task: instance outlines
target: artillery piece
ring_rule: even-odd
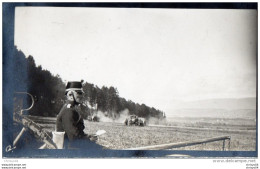
[[[130,115],[129,117],[125,119],[124,124],[129,126],[133,125],[138,126],[145,126],[146,125],[146,121],[145,118],[142,118],[135,115]]]

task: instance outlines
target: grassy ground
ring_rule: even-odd
[[[95,133],[96,130],[103,129],[107,131],[107,133],[99,137],[98,143],[110,149],[122,149],[140,147],[145,146],[162,144],[171,143],[175,143],[187,141],[192,141],[215,137],[224,136],[231,136],[230,150],[235,151],[254,151],[256,143],[256,135],[255,130],[248,131],[248,130],[217,130],[209,130],[207,125],[207,129],[200,128],[178,127],[147,126],[143,127],[133,126],[124,126],[123,124],[115,123],[105,123],[101,122],[97,123],[85,121],[86,127],[85,131],[88,133]],[[178,148],[180,150],[222,150],[223,141],[216,141],[218,142],[207,143],[207,144]]]
[[[256,143],[256,131],[255,124],[249,123],[239,124],[241,123],[232,123],[230,121],[226,123],[214,123],[210,121],[206,122],[196,122],[194,123],[187,121],[179,123],[167,123],[167,125],[160,125],[162,126],[153,125],[141,127],[137,126],[126,126],[121,123],[105,122],[93,122],[85,121],[85,132],[89,134],[94,134],[98,130],[104,130],[107,132],[100,136],[97,143],[109,149],[123,149],[154,145],[170,143],[175,143],[188,141],[192,141],[210,138],[214,137],[227,136],[231,136],[230,149],[228,150],[237,151],[255,151]],[[214,142],[205,144],[191,146],[187,147],[177,148],[179,150],[222,150],[223,141]],[[38,120],[38,123],[42,125],[46,131],[54,131],[55,127],[55,117],[54,119]],[[226,140],[226,145],[228,144]]]

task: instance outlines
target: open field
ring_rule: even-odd
[[[153,125],[141,127],[137,126],[126,126],[121,123],[105,122],[93,122],[85,121],[85,132],[89,134],[94,134],[98,130],[105,130],[106,134],[99,136],[97,143],[108,149],[124,149],[170,143],[175,143],[187,141],[192,141],[209,138],[223,136],[231,136],[230,151],[255,151],[256,143],[256,129],[254,121],[241,120],[241,123],[238,123],[238,119],[229,119],[225,121],[225,119],[218,123],[211,122],[219,119],[210,119],[213,121],[206,120],[207,122],[202,120],[198,121],[189,119],[188,120],[178,119],[175,122],[168,122],[167,125]],[[177,150],[222,150],[223,141],[220,141],[210,143],[179,148]],[[50,132],[54,130],[55,126],[55,118],[46,118],[32,117],[31,119],[43,126],[46,131]]]

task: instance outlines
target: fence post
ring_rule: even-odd
[[[223,151],[225,151],[225,139],[223,139]]]

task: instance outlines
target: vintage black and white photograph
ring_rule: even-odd
[[[257,151],[257,9],[218,9],[152,8],[80,7],[45,6],[15,6],[14,20],[12,52],[2,58],[5,62],[3,75],[4,95],[9,98],[8,110],[9,114],[4,116],[3,122],[6,128],[11,127],[10,132],[5,131],[8,139],[3,141],[3,154],[7,157],[108,157],[195,157],[204,153],[208,156],[222,156],[237,157],[241,151],[243,156],[256,156]],[[4,122],[6,117],[13,120],[12,124]],[[71,152],[64,154],[63,150]],[[122,150],[118,156],[118,150]]]

